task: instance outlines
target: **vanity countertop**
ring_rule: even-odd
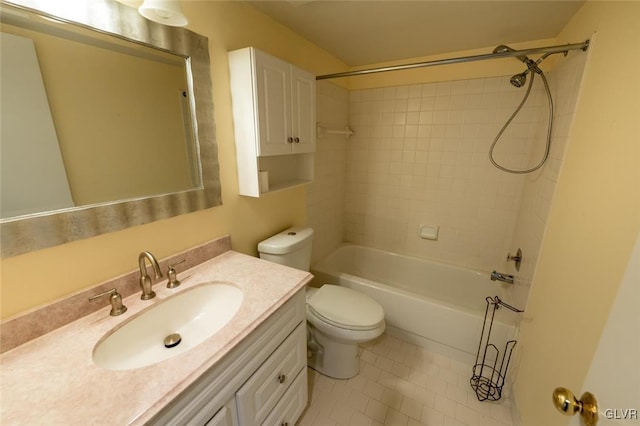
[[[157,297],[147,301],[140,300],[139,292],[123,300],[128,310],[123,316],[109,317],[109,306],[5,353],[0,357],[2,393],[0,422],[4,425],[25,424],[144,424],[247,336],[311,279],[310,273],[289,268],[235,252],[227,252],[179,274],[182,285],[175,289],[167,289],[163,279],[154,286]],[[231,282],[243,290],[243,303],[234,318],[216,334],[199,345],[177,356],[150,366],[124,371],[113,371],[100,368],[93,363],[92,355],[95,344],[108,332],[144,309],[176,293],[202,282],[216,280]]]

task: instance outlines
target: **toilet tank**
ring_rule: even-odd
[[[313,232],[313,228],[303,227],[292,227],[273,236],[259,243],[258,248],[260,258],[302,270],[309,271],[310,266]]]

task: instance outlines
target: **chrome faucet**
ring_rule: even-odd
[[[158,263],[154,256],[148,251],[143,251],[145,252],[140,253],[138,260],[139,264],[140,276],[140,286],[142,290],[141,300],[148,300],[154,298],[156,295],[152,288],[152,283],[151,279],[147,273],[146,268],[146,264],[145,260],[149,260],[150,263],[154,270],[155,279],[159,279],[163,276]]]
[[[492,281],[496,281],[496,280],[512,284],[514,283],[514,276],[512,275],[500,273],[494,270],[491,274],[491,277],[490,277]]]

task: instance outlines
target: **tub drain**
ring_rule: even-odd
[[[172,348],[180,344],[181,342],[181,338],[180,334],[175,333],[167,336],[164,340],[164,346],[167,348]]]

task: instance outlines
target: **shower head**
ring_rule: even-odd
[[[526,81],[526,74],[530,71],[528,70],[527,70],[522,73],[518,74],[517,74],[511,77],[510,82],[512,85],[518,88],[523,87]]]
[[[515,52],[516,50],[505,45],[498,45],[493,51],[493,53],[498,53]],[[518,55],[520,56],[514,56],[518,59],[523,62],[526,62],[528,59],[528,57],[523,55]]]

